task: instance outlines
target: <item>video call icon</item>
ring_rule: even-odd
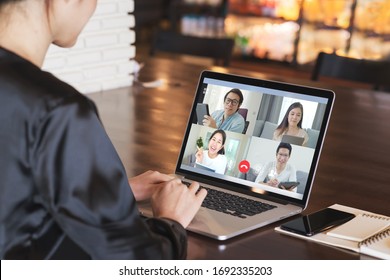
[[[245,160],[243,160],[239,163],[238,167],[240,172],[242,173],[246,173],[248,172],[250,168],[250,164],[249,161]]]

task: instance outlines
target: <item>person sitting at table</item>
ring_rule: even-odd
[[[224,153],[225,153],[224,149],[224,145],[226,141],[226,133],[222,130],[215,130],[210,137],[208,144],[208,148],[206,151],[202,148],[197,147],[198,149],[195,156],[196,158],[196,163],[200,164],[209,168],[220,174],[224,174],[227,164],[227,159]]]
[[[292,150],[292,146],[288,143],[281,142],[278,146],[276,152],[276,160],[269,162],[262,167],[255,181],[262,184],[264,183],[270,186],[274,187],[278,187],[281,182],[297,182],[296,169],[291,165],[287,162],[290,158]],[[292,191],[296,192],[296,187]],[[279,186],[282,188],[284,186]]]
[[[185,229],[194,217],[207,193],[196,182],[187,187],[180,179],[154,171],[148,171],[138,176],[128,179],[123,165],[100,121],[96,106],[89,98],[51,74],[40,70],[50,43],[63,47],[70,47],[74,45],[80,32],[96,8],[97,0],[0,0],[0,206],[0,259],[159,259],[186,258],[187,238]],[[149,198],[152,203],[154,218],[146,219],[140,216],[136,202]]]
[[[303,112],[303,108],[302,103],[296,102],[291,104],[285,114],[281,122],[275,130],[273,136],[273,140],[281,141],[284,135],[289,135],[303,138],[303,142],[302,146],[306,146],[309,138],[307,132],[302,128]]]
[[[209,116],[204,116],[203,125],[210,127],[232,132],[243,133],[245,126],[245,120],[238,112],[240,107],[243,102],[243,94],[239,89],[235,88],[225,94],[224,99],[224,109],[215,111]]]

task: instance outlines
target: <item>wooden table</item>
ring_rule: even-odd
[[[362,89],[355,89],[281,77],[269,76],[259,73],[228,68],[208,67],[208,69],[238,74],[330,88],[336,92],[335,104],[308,207],[306,213],[337,203],[390,216],[390,120],[390,94]],[[102,119],[107,131],[123,161],[129,177],[150,169],[170,173],[174,171],[182,139],[191,107],[199,75],[204,67],[182,63],[172,60],[154,58],[145,61],[145,67],[141,70],[139,81],[146,82],[161,79],[164,84],[156,88],[146,88],[136,81],[133,87],[114,90],[89,95],[97,104]],[[217,241],[189,232],[189,259],[361,259],[359,254],[290,237],[275,232],[274,228],[279,222],[226,241]]]

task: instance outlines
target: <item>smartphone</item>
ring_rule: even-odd
[[[205,115],[210,115],[209,110],[208,104],[202,103],[197,103],[196,111],[197,117],[197,122],[199,125],[203,125],[203,120]]]
[[[350,220],[356,216],[350,213],[330,208],[326,208],[321,210],[295,219],[291,221],[285,223],[281,225],[281,229],[289,231],[307,236],[311,236],[322,231],[324,231],[333,227],[344,223]]]

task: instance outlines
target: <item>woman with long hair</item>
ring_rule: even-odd
[[[273,140],[281,141],[284,135],[289,135],[303,138],[304,140],[302,145],[305,146],[307,143],[309,138],[307,132],[302,128],[303,112],[303,107],[301,103],[297,102],[291,104],[285,114],[283,119],[276,129],[273,136]]]
[[[52,43],[61,47],[73,47],[81,31],[94,11],[97,0],[0,0],[0,194],[1,211],[0,216],[0,259],[161,259],[186,258],[187,240],[185,229],[194,217],[207,193],[203,188],[198,193],[199,183],[193,183],[188,187],[179,179],[154,171],[148,171],[138,176],[128,179],[123,165],[100,121],[95,104],[86,96],[51,74],[41,69],[47,50]],[[140,216],[136,201],[151,199],[155,218],[145,219]]]

